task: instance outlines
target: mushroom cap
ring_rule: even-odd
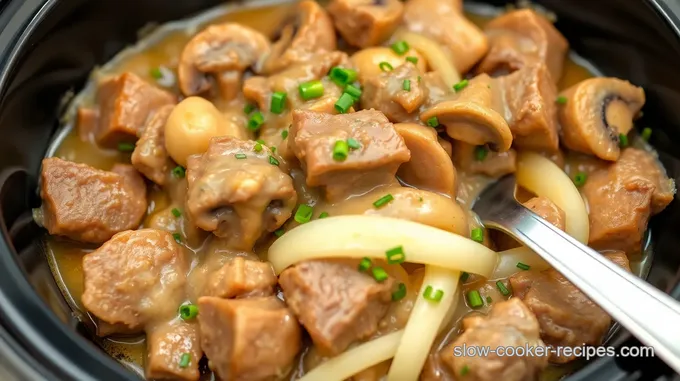
[[[187,96],[196,95],[209,90],[212,86],[208,77],[209,75],[233,77],[233,73],[225,74],[225,72],[235,72],[239,75],[247,68],[255,65],[269,53],[271,49],[270,41],[261,33],[248,27],[235,23],[226,23],[210,26],[193,37],[185,46],[181,54],[178,69],[179,88]]]
[[[406,57],[416,57],[417,61],[416,66],[421,73],[425,72],[427,67],[425,58],[419,52],[414,49],[410,49],[405,55],[399,55],[392,49],[388,47],[370,47],[359,51],[352,55],[350,59],[353,66],[357,69],[359,80],[362,84],[368,78],[380,75],[385,72],[379,67],[382,62],[386,62],[391,65],[394,70],[407,62]]]
[[[594,155],[604,160],[617,161],[620,155],[619,134],[627,134],[633,126],[633,119],[645,103],[645,94],[643,89],[634,85],[627,81],[615,78],[599,77],[584,80],[565,90],[560,95],[566,98],[566,103],[558,104],[558,115],[562,127],[561,134],[562,141],[567,148],[581,152]]]

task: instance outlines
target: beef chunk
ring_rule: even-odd
[[[512,276],[509,280],[515,296],[521,298],[531,311],[535,314],[541,329],[541,338],[547,344],[553,346],[572,347],[584,345],[600,345],[611,324],[611,318],[598,306],[556,270],[550,269],[541,272],[531,271],[524,271]],[[630,272],[627,258],[623,252],[606,253],[605,256]],[[576,357],[558,356],[551,354],[551,362],[567,363]]]
[[[95,133],[98,126],[99,113],[96,108],[91,108],[81,107],[77,109],[76,120],[76,128],[79,136],[82,141],[92,141],[94,133]]]
[[[96,142],[103,147],[113,148],[122,142],[134,142],[140,129],[144,126],[148,118],[162,106],[176,103],[176,99],[173,94],[149,84],[134,74],[127,72],[118,76],[106,79],[99,86],[96,97],[99,110],[99,117],[98,126],[95,136]]]
[[[271,266],[268,262],[263,262],[245,259],[242,257],[235,257],[210,276],[206,288],[205,294],[208,296],[214,296],[225,298],[256,296],[268,296],[273,294],[273,288],[277,283],[277,278]]]
[[[202,356],[199,337],[199,329],[197,321],[185,321],[181,319],[173,319],[169,321],[147,327],[147,358],[145,374],[147,379],[165,379],[193,381],[198,380],[200,376],[198,364]],[[184,355],[189,355],[189,364],[185,367],[179,366]]]
[[[566,226],[566,213],[546,197],[539,196],[531,199],[524,203],[523,205],[559,229],[564,231]]]
[[[403,140],[395,130],[393,126],[381,112],[373,110],[365,110],[350,114],[332,115],[316,112],[295,110],[288,140],[289,147],[301,163],[306,172],[306,181],[308,186],[324,186],[327,199],[337,199],[350,190],[366,189],[391,181],[394,177],[400,164],[410,160],[410,154]],[[362,147],[350,151],[345,161],[338,161],[333,159],[333,149],[336,141],[354,138]]]
[[[516,171],[516,152],[513,148],[505,152],[497,152],[489,150],[482,146],[476,146],[460,141],[454,141],[452,150],[454,163],[456,164],[456,168],[460,169],[469,174],[482,174],[494,178],[498,178]],[[479,150],[487,152],[482,155]]]
[[[135,149],[131,157],[131,163],[142,174],[155,183],[162,186],[166,184],[170,169],[173,165],[173,161],[171,160],[165,147],[164,131],[166,122],[174,107],[173,105],[167,105],[160,108],[148,121],[140,133],[140,139],[137,141]]]
[[[525,67],[540,63],[547,65],[552,82],[557,82],[562,74],[563,63],[568,49],[568,42],[552,24],[543,16],[531,9],[522,9],[503,14],[490,22],[485,26],[485,32],[489,39],[490,48],[488,53],[478,68],[478,72],[501,75],[510,73]]]
[[[210,361],[210,366],[222,381],[241,380],[257,381],[264,380],[279,379],[287,373],[301,347],[301,333],[298,323],[284,303],[274,297],[231,300],[205,296],[198,300],[200,312],[198,319],[200,326],[201,345]]]
[[[233,248],[249,250],[264,231],[275,231],[291,216],[292,210],[296,206],[297,197],[291,177],[279,168],[278,161],[267,147],[263,146],[260,152],[253,150],[257,142],[240,140],[233,137],[225,136],[211,139],[207,153],[189,156],[187,168],[188,191],[187,198],[187,212],[197,226],[220,237],[229,237]]]
[[[387,118],[393,122],[401,122],[412,119],[411,114],[418,110],[427,99],[428,95],[427,88],[421,79],[421,74],[417,67],[412,63],[408,62],[399,66],[392,71],[384,72],[376,76],[371,77],[364,81],[364,87],[363,94],[361,98],[361,106],[365,109],[375,109],[384,113]],[[404,89],[404,81],[408,81],[409,85],[409,90]]]
[[[404,8],[400,0],[334,0],[328,5],[327,9],[338,31],[349,44],[362,48],[379,45],[390,37],[401,21]]]
[[[92,243],[103,243],[118,232],[139,227],[147,208],[146,187],[143,180],[132,167],[124,165],[115,165],[112,171],[102,171],[83,164],[79,164],[56,158],[43,159],[41,177],[42,185],[41,189],[43,224],[50,234],[65,236],[74,240]]]
[[[359,272],[356,268],[345,264],[320,261],[307,261],[287,269],[280,275],[279,282],[288,305],[309,333],[318,351],[323,355],[336,355],[344,351],[353,342],[368,338],[376,332],[379,322],[387,311],[391,300],[392,278],[380,284],[367,274]]]
[[[458,356],[454,355],[455,350],[463,350],[463,346],[468,347],[488,347],[493,350],[500,347],[532,347],[545,346],[539,337],[539,328],[536,318],[522,301],[517,298],[512,298],[507,301],[496,303],[487,316],[473,316],[463,319],[463,326],[464,332],[440,352],[440,360],[457,376],[463,374],[460,380],[493,381],[501,380],[510,381],[537,380],[541,371],[547,366],[548,360],[547,356],[498,356],[494,351],[487,356]]]
[[[623,250],[629,255],[640,254],[642,241],[650,216],[663,210],[673,199],[675,192],[675,185],[672,179],[669,179],[655,157],[649,152],[628,147],[622,153],[618,162],[613,163],[606,169],[598,170],[591,174],[583,187],[583,192],[589,206],[590,235],[588,244],[595,249],[601,250],[610,249]]]

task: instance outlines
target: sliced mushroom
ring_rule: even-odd
[[[333,19],[335,26],[344,39],[351,45],[363,48],[378,45],[390,37],[401,21],[404,7],[400,0],[334,0],[327,7],[328,11]]]
[[[416,66],[421,73],[426,72],[426,62],[422,55],[413,49],[409,50],[406,54],[402,55],[395,53],[393,49],[386,47],[373,47],[361,50],[353,55],[350,60],[358,72],[359,80],[362,83],[371,77],[379,75],[384,72],[392,70],[402,65],[407,62],[406,57],[416,57],[417,61]]]
[[[487,75],[483,74],[472,79],[464,89],[458,93],[456,99],[444,101],[423,112],[420,117],[422,122],[432,125],[436,118],[437,123],[446,126],[446,132],[451,138],[475,145],[483,145],[488,144],[495,151],[504,152],[509,150],[512,143],[512,136],[509,126],[499,111],[502,107],[498,94],[494,93],[495,82]]]
[[[269,40],[259,32],[236,23],[225,23],[217,25],[210,26],[192,38],[183,49],[178,67],[179,87],[186,96],[197,95],[205,92],[211,89],[212,85],[209,77],[214,75],[219,84],[223,95],[227,98],[238,92],[241,74],[246,69],[257,64],[269,53],[271,48]]]
[[[632,129],[634,116],[639,112],[645,102],[645,94],[643,89],[634,85],[627,81],[614,78],[592,78],[583,81],[563,91],[558,99],[558,115],[562,128],[561,135],[564,145],[569,149],[594,155],[604,160],[613,161],[618,160],[620,154],[619,141],[620,134],[626,134]]]
[[[337,45],[335,32],[332,21],[324,9],[316,2],[312,0],[304,0],[298,4],[295,19],[283,27],[279,39],[273,44],[271,52],[262,65],[261,72],[265,74],[271,74],[279,71],[295,63],[310,61],[318,53],[335,51]]]
[[[395,129],[404,140],[407,147],[411,152],[411,159],[400,166],[397,175],[400,179],[410,185],[418,188],[440,193],[454,197],[456,186],[456,173],[450,157],[438,141],[436,131],[432,128],[412,123],[399,123],[394,125]]]

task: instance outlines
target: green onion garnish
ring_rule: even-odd
[[[118,151],[125,152],[130,152],[134,151],[135,147],[135,144],[133,143],[119,143],[117,149],[118,147]]]
[[[304,100],[308,100],[317,98],[321,97],[324,93],[324,87],[322,82],[318,80],[313,80],[299,85],[299,91],[300,95]]]
[[[406,41],[400,40],[402,41],[398,41],[391,45],[392,50],[399,55],[403,55],[407,52],[408,52],[410,48],[408,43]]]
[[[414,65],[418,63],[418,58],[414,56],[408,56],[407,58],[406,56],[406,61],[408,61],[414,64]]]
[[[274,231],[275,236],[280,237],[285,233],[283,232],[285,232],[283,228],[280,228]]]
[[[344,89],[344,93],[349,94],[355,101],[359,100],[362,93],[361,89],[351,84],[348,84]]]
[[[320,214],[318,218],[321,219],[325,218],[329,216],[329,213],[325,212],[324,212],[320,213]]]
[[[272,153],[276,153],[276,147],[272,146],[273,147],[269,147],[272,152]]]
[[[359,271],[367,271],[372,265],[370,258],[366,257],[365,257],[360,261],[359,266]]]
[[[480,294],[477,290],[471,290],[466,295],[468,303],[471,308],[478,308],[482,306],[484,304]]]
[[[355,70],[337,67],[333,67],[329,74],[330,79],[335,83],[340,86],[344,86],[355,81],[357,78],[358,74]]]
[[[342,114],[347,113],[352,106],[354,104],[355,100],[351,95],[347,93],[343,93],[334,105],[335,109],[340,113]]]
[[[384,196],[375,201],[373,204],[375,208],[379,208],[385,205],[394,199],[392,195],[390,194],[388,194]]]
[[[407,79],[403,81],[403,85],[402,86],[403,90],[408,91],[410,91],[411,87],[411,81]]]
[[[285,107],[286,97],[287,99],[287,93],[283,92],[274,92],[271,99],[270,106],[270,111],[273,113],[277,114],[281,114],[283,111]]]
[[[155,79],[158,80],[162,78],[163,77],[163,73],[161,72],[160,68],[156,67],[157,68],[152,68],[149,72],[150,76]]]
[[[469,81],[466,79],[463,80],[453,85],[453,88],[456,93],[459,92],[469,85]]]
[[[252,112],[256,109],[255,105],[249,103],[245,105],[243,110],[245,114],[249,115]]]
[[[239,153],[234,155],[236,159],[242,160],[240,159],[246,159],[247,157],[246,155],[242,153]]]
[[[172,235],[174,239],[177,243],[181,243],[182,242],[181,235],[180,233],[173,233]]]
[[[262,149],[262,144],[260,143],[256,143],[256,145],[254,147],[254,151],[257,152],[261,152],[263,148]]]
[[[397,290],[392,293],[392,301],[398,301],[402,299],[406,296],[406,287],[404,283],[399,283],[398,287],[397,285]]]
[[[177,178],[184,178],[185,176],[185,168],[181,166],[176,166],[172,171],[173,176]]]
[[[564,96],[558,96],[556,100],[556,103],[563,105],[567,103],[567,98]]]
[[[628,139],[627,135],[623,134],[619,134],[619,144],[620,148],[624,148],[628,146]]]
[[[492,298],[490,296],[486,296],[486,300],[487,304],[488,305],[492,303]]]
[[[361,144],[355,139],[353,138],[348,138],[347,141],[348,147],[351,149],[357,149],[361,148]]]
[[[176,216],[177,218],[181,216],[181,211],[179,209],[175,208],[174,207],[171,211],[171,212],[175,218]]]
[[[262,139],[257,139],[256,142],[263,145],[266,145],[265,141]]]
[[[476,146],[474,150],[474,154],[476,162],[477,161],[484,161],[486,158],[488,154],[488,149],[484,146]]]
[[[388,264],[399,264],[404,262],[405,260],[405,255],[403,250],[403,246],[398,246],[393,248],[386,251],[386,255]]]
[[[484,241],[484,237],[483,228],[473,228],[471,232],[471,239],[474,241],[481,243]]]
[[[310,206],[305,204],[300,204],[295,214],[294,219],[297,222],[301,224],[307,223],[311,220],[313,213],[313,207]]]
[[[283,130],[281,133],[281,135],[282,139],[286,139],[287,138],[289,133],[288,130]]]
[[[464,365],[461,369],[460,374],[462,376],[464,376],[468,374],[469,373],[469,369],[468,365]]]
[[[393,70],[393,66],[388,62],[384,61],[379,63],[379,68],[384,72],[392,71]]]
[[[333,149],[332,156],[335,161],[344,161],[348,158],[349,148],[347,142],[344,140],[339,140],[335,142]]]
[[[470,275],[469,273],[465,272],[464,271],[461,275],[460,279],[462,282],[466,282],[468,279]]]
[[[440,302],[443,297],[444,293],[442,290],[438,289],[435,291],[432,286],[428,285],[425,290],[423,296],[426,299],[435,302]]]
[[[253,113],[252,114],[249,119],[247,125],[248,129],[254,131],[259,129],[264,123],[264,117],[262,113],[258,111]]]
[[[179,307],[179,313],[180,317],[184,320],[189,320],[195,318],[198,314],[198,307],[195,305],[191,304],[187,304]]]
[[[372,273],[375,280],[379,282],[382,282],[388,279],[388,277],[389,277],[387,273],[383,268],[379,267],[373,267],[372,269]]]
[[[269,158],[269,163],[276,166],[279,166],[280,163],[279,162],[277,159],[270,155]]]
[[[439,122],[437,117],[435,116],[427,120],[427,125],[431,127],[435,128],[439,126]]]
[[[652,129],[648,127],[646,127],[642,130],[641,134],[641,138],[646,141],[650,141],[649,140],[652,134]]]
[[[587,179],[587,177],[586,173],[582,172],[578,172],[574,177],[574,181],[573,179],[574,184],[578,187],[580,187],[584,185]]]
[[[530,268],[530,266],[521,262],[518,262],[516,266],[518,268],[522,270],[529,270]]]
[[[497,290],[498,288],[499,292],[504,296],[506,296],[510,295],[510,291],[509,290],[501,280],[500,280],[496,282]]]
[[[191,361],[191,354],[189,353],[183,353],[180,360],[179,365],[180,368],[187,368],[189,365]]]

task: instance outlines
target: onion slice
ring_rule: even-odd
[[[432,70],[439,72],[442,78],[451,91],[453,85],[460,82],[461,78],[449,56],[441,47],[438,43],[420,34],[407,31],[403,29],[399,29],[395,34],[394,40],[405,40],[409,45],[415,49],[427,59],[428,64]]]

